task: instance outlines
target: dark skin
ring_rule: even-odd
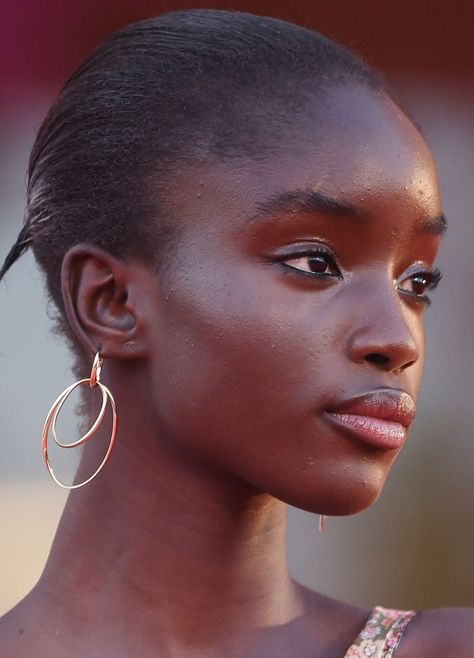
[[[76,245],[65,256],[61,281],[70,324],[93,358],[99,344],[105,361],[101,379],[115,395],[119,417],[117,441],[110,463],[92,484],[71,494],[44,572],[33,592],[0,622],[1,658],[162,656],[198,658],[342,658],[371,612],[344,604],[302,587],[289,577],[284,551],[286,502],[317,514],[346,515],[362,511],[376,500],[399,450],[378,450],[327,424],[323,411],[339,401],[383,386],[405,390],[416,399],[423,367],[423,288],[416,275],[432,270],[440,243],[441,209],[436,173],[430,150],[414,126],[387,97],[347,86],[330,91],[323,109],[309,106],[296,127],[281,135],[259,163],[244,160],[205,164],[176,173],[170,193],[171,209],[182,229],[160,277],[138,259],[122,261],[91,245]],[[474,611],[453,609],[422,612],[405,633],[397,657],[472,656]],[[281,208],[252,221],[260,204],[284,191],[313,191],[339,201],[328,210],[305,207]],[[109,425],[86,447],[77,478],[82,480],[94,470],[107,443]],[[311,276],[308,259],[301,256],[301,247],[317,251],[318,276]],[[94,400],[91,420],[98,410]]]

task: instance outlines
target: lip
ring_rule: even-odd
[[[408,427],[414,419],[416,411],[414,399],[404,391],[396,389],[377,389],[368,393],[339,403],[325,411],[327,419],[341,429],[345,429],[362,441],[377,448],[388,450],[401,448],[405,440]]]

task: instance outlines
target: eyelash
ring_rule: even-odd
[[[315,248],[317,249],[304,250],[300,252],[294,252],[271,262],[276,262],[288,272],[300,276],[320,279],[335,278],[342,279],[343,275],[331,251],[322,247]],[[287,264],[283,261],[285,261],[312,256],[324,256],[328,258],[329,265],[338,270],[338,274],[312,272],[308,272]],[[425,290],[434,290],[438,285],[442,277],[442,274],[438,267],[433,269],[415,272],[404,279],[402,283],[407,280],[417,277],[422,277],[429,280]],[[431,305],[431,299],[425,294],[418,294],[408,290],[398,287],[398,290],[404,294],[410,296],[414,301],[422,303],[426,306]]]
[[[311,278],[324,278],[335,277],[340,279],[344,278],[331,251],[321,246],[316,248],[293,253],[280,258],[278,261],[282,266],[294,272],[298,275],[307,276]],[[338,274],[312,272],[308,272],[287,264],[284,261],[300,258],[311,257],[311,256],[315,257],[319,256],[323,256],[327,258],[331,266],[338,271]]]
[[[426,286],[425,290],[434,290],[438,285],[442,277],[442,274],[439,268],[433,268],[435,269],[424,271],[414,273],[405,279],[406,280],[411,279],[415,277],[427,277],[429,282]],[[420,295],[416,293],[399,288],[400,291],[407,295],[408,295],[417,301],[422,301],[428,307],[431,303],[431,299],[426,294]]]

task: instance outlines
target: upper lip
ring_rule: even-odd
[[[408,426],[413,420],[416,412],[415,403],[412,397],[406,392],[401,390],[385,388],[386,389],[377,389],[373,391],[341,402],[327,410],[331,413],[341,413],[357,415],[368,416],[400,423],[404,426]]]

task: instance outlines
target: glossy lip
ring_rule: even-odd
[[[376,390],[339,403],[325,411],[326,418],[333,424],[340,428],[348,431],[360,440],[377,448],[388,450],[401,448],[406,438],[407,428],[413,420],[416,412],[414,400],[409,394],[402,390],[385,388]]]

